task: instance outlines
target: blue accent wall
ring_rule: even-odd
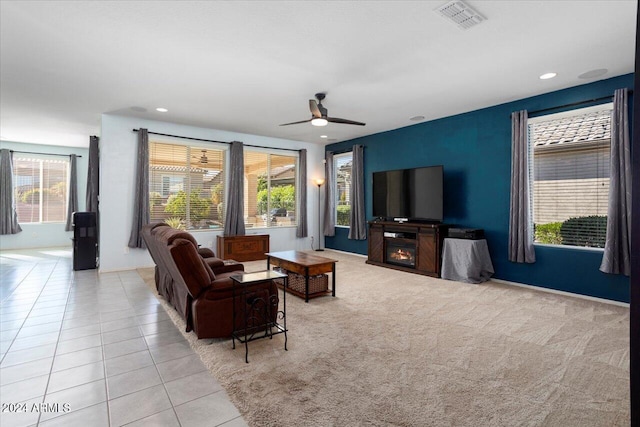
[[[508,261],[508,242],[511,154],[511,113],[520,110],[534,111],[613,95],[614,89],[625,88],[633,89],[633,74],[626,75],[457,115],[330,145],[325,149],[336,153],[350,151],[354,144],[365,145],[365,202],[367,219],[372,219],[372,173],[377,171],[437,165],[444,165],[444,222],[465,227],[481,228],[485,231],[495,271],[495,278],[629,303],[629,277],[605,274],[599,271],[603,251],[562,247],[536,246],[536,264],[519,264]],[[336,236],[325,238],[325,247],[362,254],[367,254],[367,241],[349,241],[347,228],[336,228]],[[559,109],[544,114],[563,111]]]

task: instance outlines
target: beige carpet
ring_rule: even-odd
[[[367,265],[361,257],[326,250],[325,255],[337,259],[337,298],[323,297],[309,302],[287,295],[288,351],[283,350],[284,336],[249,343],[249,364],[244,363],[244,347],[232,350],[230,340],[196,340],[192,333],[185,336],[251,426],[540,426],[613,426],[629,424],[629,308],[488,282],[479,286],[442,280]],[[266,268],[265,261],[244,263],[248,272]],[[153,270],[139,270],[147,282],[153,286]],[[168,312],[183,331],[185,326],[172,309]]]

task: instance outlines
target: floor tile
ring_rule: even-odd
[[[129,317],[121,319],[109,321],[105,321],[101,322],[101,328],[102,332],[109,332],[124,329],[130,328],[136,325],[135,318],[133,317]]]
[[[49,377],[48,374],[32,378],[31,378],[5,385],[0,387],[0,395],[2,398],[3,403],[15,403],[38,397],[44,395],[47,385]],[[7,401],[7,397],[9,397],[10,401]]]
[[[62,330],[70,329],[75,328],[81,327],[93,324],[99,324],[100,320],[99,316],[95,315],[88,315],[90,316],[85,316],[71,319],[67,319],[62,322]]]
[[[101,332],[101,328],[99,323],[95,323],[97,324],[93,324],[81,327],[71,329],[67,329],[63,330],[60,334],[60,341],[65,341],[85,337],[85,336],[96,335]]]
[[[49,333],[54,332],[59,332],[61,328],[60,323],[56,322],[51,323],[29,327],[25,327],[21,328],[16,338],[26,338],[31,336],[35,336]]]
[[[206,370],[200,359],[197,355],[193,354],[193,355],[161,363],[156,365],[164,382],[168,382]]]
[[[125,318],[134,317],[135,313],[130,309],[124,309],[126,310],[121,310],[105,312],[100,312],[100,317],[102,322],[106,322]]]
[[[108,394],[110,400],[154,386],[163,383],[154,365],[139,369],[113,376],[107,377]]]
[[[34,425],[37,423],[40,413],[31,410],[34,404],[38,404],[42,402],[44,396],[41,396],[36,398],[21,402],[20,401],[19,412],[12,411],[8,412],[0,412],[0,425],[3,427],[25,427]]]
[[[188,342],[184,341],[179,342],[151,348],[150,351],[155,363],[160,363],[168,361],[173,359],[177,359],[183,357],[193,354],[193,351],[190,346]]]
[[[78,351],[94,347],[99,347],[102,343],[102,339],[100,334],[96,334],[83,337],[65,341],[59,342],[57,347],[56,354],[60,355],[64,354]]]
[[[127,424],[133,426],[181,426],[175,408],[181,406],[183,425],[197,425],[204,418],[204,426],[224,424],[230,427],[246,425],[214,378],[208,372],[158,300],[136,271],[130,271],[99,274],[95,271],[71,271],[72,256],[70,249],[24,251],[31,254],[20,263],[29,263],[28,268],[10,273],[16,282],[7,284],[4,263],[0,298],[5,298],[0,308],[0,394],[15,397],[36,396],[26,402],[47,404],[34,407],[39,411],[22,414],[1,413],[0,420],[1,427],[24,426],[101,426]],[[215,409],[208,408],[205,417],[187,413],[191,407],[196,408],[203,398],[213,399]]]
[[[237,418],[219,425],[218,427],[248,427],[248,425],[244,420],[242,417],[237,417]]]
[[[145,341],[142,337],[120,342],[106,345],[103,346],[104,351],[105,359],[108,359],[140,351],[148,349]]]
[[[172,409],[168,409],[150,416],[126,425],[126,427],[180,427],[180,425],[174,410],[172,407]]]
[[[208,371],[205,371],[165,383],[165,387],[174,406],[180,405],[190,401],[222,390],[221,385],[212,377]]]
[[[53,358],[47,358],[45,359],[37,360],[32,362],[24,363],[5,368],[0,369],[0,385],[4,386],[5,385],[27,379],[44,375],[49,375],[51,371],[53,360]]]
[[[111,418],[111,426],[118,426],[142,419],[172,407],[171,403],[162,384],[153,387],[120,397],[109,401],[109,407]]]
[[[18,337],[14,340],[9,350],[10,351],[24,350],[27,349],[58,342],[59,332],[51,332],[49,333],[22,338]]]
[[[193,427],[216,426],[225,422],[230,421],[240,416],[240,414],[233,404],[229,400],[224,390],[219,392],[214,393],[175,407],[175,410],[182,427]]]
[[[143,315],[136,316],[136,320],[139,325],[145,325],[143,324],[153,323],[166,320],[170,320],[170,317],[163,311],[159,311],[154,313]]]
[[[103,356],[102,347],[93,347],[91,348],[55,356],[52,371],[55,372],[65,370],[93,363],[103,360]]]
[[[63,318],[63,313],[59,313],[57,314],[51,314],[40,316],[36,316],[34,317],[30,316],[24,321],[23,327],[29,327],[48,323],[61,322]]]
[[[53,356],[56,348],[56,344],[48,344],[45,345],[17,351],[11,351],[7,352],[0,366],[2,368],[16,365],[50,357]]]
[[[40,422],[50,419],[72,412],[77,411],[96,404],[107,401],[105,380],[101,379],[96,381],[70,388],[57,392],[51,393],[47,393],[43,403],[58,404],[68,404],[68,407],[58,407],[58,411],[43,413],[40,418]]]
[[[101,361],[65,370],[52,373],[50,377],[49,385],[47,389],[47,393],[52,393],[91,382],[104,378],[104,366],[102,361]]]
[[[39,427],[109,427],[108,409],[106,403],[99,403],[99,404],[76,411],[71,412],[65,415],[54,418],[40,423]]]
[[[140,329],[144,335],[153,335],[165,332],[166,331],[174,331],[178,329],[172,320],[165,320],[163,321],[145,324],[140,326]]]
[[[117,375],[134,370],[154,365],[154,361],[151,356],[150,352],[147,349],[142,351],[133,353],[105,360],[106,372],[107,377]]]
[[[104,332],[102,334],[102,339],[104,344],[109,344],[129,340],[135,338],[143,336],[138,326],[134,324],[135,326],[124,329],[114,330],[116,331]]]
[[[186,342],[185,338],[182,336],[181,332],[176,329],[169,331],[165,331],[161,333],[152,335],[146,335],[144,338],[146,341],[149,348],[175,343]]]

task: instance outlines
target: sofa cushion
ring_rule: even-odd
[[[174,240],[172,245],[169,247],[171,255],[187,287],[190,294],[194,299],[198,297],[204,288],[210,287],[211,283],[211,277],[213,273],[204,262],[198,253],[196,248],[190,240],[178,238]]]

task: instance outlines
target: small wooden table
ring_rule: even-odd
[[[309,277],[327,273],[332,273],[332,296],[335,297],[336,287],[336,279],[335,266],[336,260],[304,252],[296,251],[282,251],[280,252],[272,252],[266,253],[267,259],[267,269],[271,269],[271,265],[305,276],[305,302],[309,302]]]

